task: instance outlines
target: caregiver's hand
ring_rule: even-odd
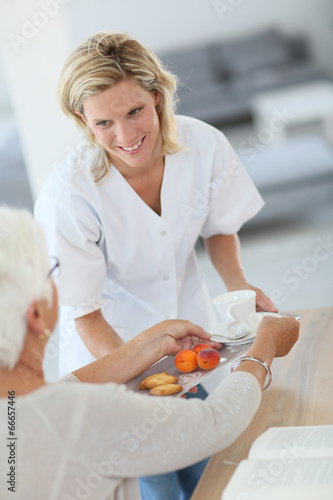
[[[214,235],[209,238],[203,239],[211,260],[214,266],[223,280],[228,291],[243,290],[253,290],[257,293],[256,300],[256,307],[258,312],[262,311],[277,312],[278,310],[273,303],[260,289],[249,284],[246,280],[243,269],[241,258],[241,252],[239,238],[236,233],[227,235],[221,234]]]
[[[265,312],[263,311],[272,312],[278,312],[278,310],[270,298],[266,296],[264,292],[258,288],[250,285],[249,284],[247,289],[254,290],[256,293],[256,308],[257,312]]]
[[[268,298],[262,290],[258,288],[251,285],[245,281],[233,284],[235,285],[227,290],[229,291],[240,290],[251,290],[255,291],[256,295],[256,312],[273,312],[277,314],[278,310],[270,298]]]
[[[186,320],[168,320],[160,323],[149,329],[150,334],[154,335],[156,340],[163,343],[164,355],[173,355],[183,349],[192,349],[194,345],[205,342],[212,347],[218,349],[222,349],[222,344],[217,342],[210,341],[211,334],[207,333],[203,328]]]

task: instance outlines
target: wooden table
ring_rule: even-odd
[[[333,425],[333,307],[329,308],[295,311],[301,315],[300,338],[287,357],[274,359],[272,367],[273,380],[271,386],[263,394],[261,405],[252,422],[237,440],[229,447],[213,456],[209,462],[199,483],[190,500],[221,500],[222,493],[238,464],[243,459],[247,458],[251,445],[257,437],[270,427],[310,425]]]

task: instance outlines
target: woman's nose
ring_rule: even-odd
[[[116,126],[116,137],[118,145],[123,146],[129,146],[134,142],[136,137],[135,132],[128,124],[124,123],[118,123]]]

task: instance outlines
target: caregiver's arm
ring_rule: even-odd
[[[180,349],[190,348],[192,338],[195,344],[199,340],[209,341],[211,335],[200,327],[188,321],[182,320],[169,320],[159,323],[138,335],[120,347],[115,351],[73,372],[73,373],[81,382],[98,383],[112,382],[121,383],[125,383],[140,374],[154,363],[167,355],[171,355],[176,354]],[[221,348],[221,344],[213,342],[208,342],[214,347]]]
[[[241,259],[241,252],[239,239],[237,234],[227,235],[218,234],[204,240],[205,244],[212,262],[225,284],[229,291],[244,289],[250,289],[256,291],[256,298],[257,310],[277,312],[277,309],[271,300],[259,289],[251,285],[247,282],[245,277]]]
[[[75,319],[75,326],[86,347],[94,357],[98,359],[113,351],[124,344],[124,342],[116,332],[103,317],[100,309],[84,316]]]

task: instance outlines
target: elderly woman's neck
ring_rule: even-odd
[[[25,341],[22,352],[18,361],[12,370],[4,370],[0,372],[0,397],[7,397],[7,392],[14,390],[17,395],[21,395],[26,394],[46,384],[43,369],[43,358],[46,341],[40,340],[37,335],[28,331],[26,335]]]

